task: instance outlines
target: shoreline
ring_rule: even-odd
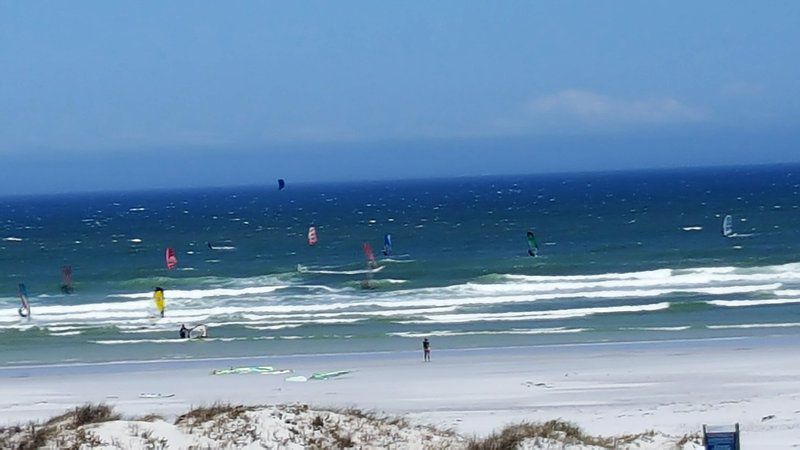
[[[3,372],[20,371],[35,369],[76,369],[97,367],[162,365],[179,364],[197,364],[220,361],[247,361],[267,358],[276,359],[303,359],[343,357],[356,358],[386,355],[418,354],[422,350],[378,350],[376,351],[340,352],[249,355],[242,356],[156,359],[45,363],[19,364],[8,366],[0,366],[0,379],[8,375]],[[692,343],[698,344],[730,341],[775,340],[800,341],[800,333],[777,334],[703,337],[693,338],[652,339],[625,341],[603,341],[556,343],[521,345],[482,346],[476,347],[457,347],[437,350],[437,352],[451,353],[523,351],[589,347],[624,347],[665,346]]]

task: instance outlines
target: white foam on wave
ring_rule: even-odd
[[[502,275],[503,278],[511,280],[517,280],[538,282],[579,281],[626,279],[662,279],[667,278],[672,275],[672,269],[655,269],[657,270],[620,273],[610,273],[586,275],[555,275],[551,276],[545,275],[529,275],[507,274]]]
[[[383,263],[383,262],[396,264],[411,263],[416,262],[416,260],[408,259],[400,259],[388,258],[384,258],[379,261]]]
[[[295,328],[300,327],[304,325],[303,323],[285,323],[285,324],[262,326],[246,325],[245,328],[256,330],[267,331]]]
[[[321,270],[304,268],[301,266],[298,267],[298,272],[302,273],[317,274],[340,275],[354,275],[372,273],[376,273],[384,269],[385,266],[379,266],[373,269],[344,270],[339,271],[335,270]]]
[[[690,231],[700,231],[704,228],[701,226],[684,226],[686,227],[682,227],[682,230],[689,232]]]
[[[794,289],[785,289],[781,290],[777,290],[773,293],[777,296],[788,296],[786,297],[800,296],[800,290]]]
[[[705,302],[714,306],[727,307],[744,307],[761,306],[776,305],[800,303],[800,298],[785,298],[781,299],[774,299],[752,300],[712,300]]]
[[[591,308],[582,308],[536,311],[499,313],[479,313],[457,314],[447,314],[426,316],[424,320],[403,321],[399,323],[449,323],[505,321],[545,320],[584,317],[599,314],[612,314],[646,312],[665,310],[670,306],[670,302],[661,302],[655,304],[635,305]]]
[[[446,330],[431,331],[425,332],[421,331],[399,332],[386,333],[387,336],[403,337],[408,338],[435,337],[467,336],[470,335],[524,335],[555,334],[580,333],[588,330],[585,328],[573,328],[558,327],[554,328],[522,329],[499,330],[489,331],[490,330],[472,331]]]
[[[22,238],[10,236],[2,239],[3,241],[8,242],[22,242],[23,240]]]
[[[263,286],[240,288],[236,289],[232,288],[197,289],[198,290],[170,290],[164,292],[168,296],[168,300],[181,299],[196,299],[212,297],[231,297],[247,295],[268,294],[290,286],[280,285],[278,286]],[[111,297],[131,298],[133,299],[142,298],[149,298],[153,296],[152,292],[142,292],[144,293],[122,294],[115,294]]]
[[[263,340],[263,337],[255,336],[257,337],[229,337],[215,338],[213,337],[198,339],[169,338],[161,339],[120,339],[100,340],[88,341],[91,343],[103,345],[139,344],[181,344],[188,343],[211,342],[228,342],[254,340]]]
[[[706,328],[711,329],[740,329],[763,328],[779,328],[800,327],[800,323],[765,323],[743,324],[719,325],[707,325]]]
[[[50,332],[49,334],[53,336],[71,336],[83,334],[82,333],[81,331],[65,331],[63,332]]]
[[[641,331],[684,331],[689,329],[692,327],[687,325],[688,326],[658,327],[626,327],[620,328],[620,330]]]

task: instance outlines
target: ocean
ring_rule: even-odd
[[[208,358],[307,353],[341,353],[419,349],[427,336],[435,349],[668,340],[735,338],[740,336],[798,334],[800,323],[800,166],[745,167],[296,185],[290,179],[283,191],[273,186],[0,198],[0,366],[118,361]],[[206,323],[210,337],[200,340],[179,340],[178,327]],[[17,283],[26,283],[31,305],[31,319],[18,316]],[[362,243],[371,243],[381,269],[367,276]],[[61,266],[72,266],[75,293],[61,294]],[[165,288],[166,314],[158,318],[152,298],[155,286]],[[533,230],[541,247],[538,258],[527,255],[526,231]],[[735,236],[722,237],[720,224],[727,213],[733,217]],[[175,248],[179,264],[168,271],[164,259],[165,247]],[[394,245],[391,257],[380,254],[385,233],[391,233]],[[310,225],[317,227],[318,245],[309,246],[305,235]],[[371,289],[362,289],[362,282],[369,276]]]

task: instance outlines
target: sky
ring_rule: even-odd
[[[800,162],[800,1],[706,1],[600,2],[593,1],[421,2],[330,1],[281,2],[145,1],[0,1],[0,195],[204,186],[272,184],[278,176],[297,182],[559,172],[715,165]]]

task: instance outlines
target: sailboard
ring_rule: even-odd
[[[30,305],[28,299],[28,295],[26,287],[24,283],[20,283],[18,286],[20,301],[21,305],[18,309],[18,313],[21,317],[30,318],[31,314]]]
[[[62,293],[66,294],[70,294],[73,292],[72,281],[72,270],[71,266],[62,266],[62,282],[61,289]]]
[[[178,262],[174,248],[168,247],[165,252],[165,260],[167,269],[170,270],[174,269],[177,266]]]
[[[392,250],[392,239],[391,234],[386,233],[384,237],[384,245],[383,252],[382,252],[384,256],[391,256]]]
[[[527,234],[528,250],[528,254],[533,257],[538,257],[539,247],[534,234],[532,231],[528,231]]]
[[[156,286],[153,298],[157,311],[160,313],[161,317],[164,317],[165,307],[165,301],[164,292],[163,288],[157,287]]]
[[[312,246],[317,244],[318,240],[316,229],[314,226],[310,226],[312,227],[309,227],[307,236],[308,240],[308,244]]]
[[[279,179],[277,180],[278,184],[278,188],[279,190],[283,190],[285,187],[285,180],[283,179]]]
[[[733,223],[732,216],[730,215],[726,215],[722,223],[722,235],[725,237],[729,237],[733,236]]]

